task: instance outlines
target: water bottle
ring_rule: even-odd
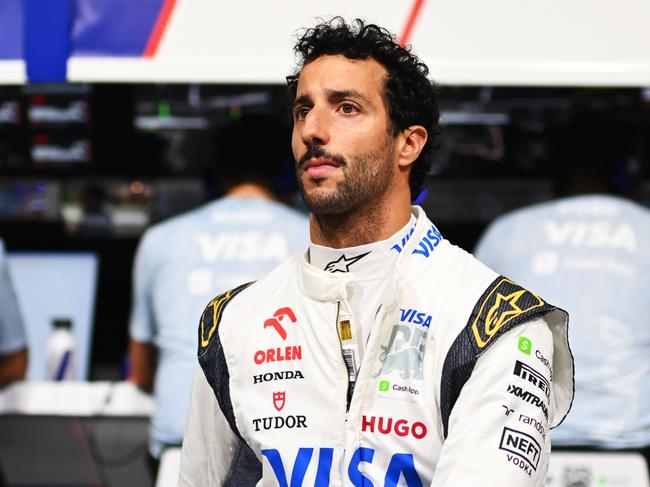
[[[72,323],[71,319],[54,319],[52,322],[52,331],[46,343],[46,354],[49,379],[54,381],[75,380],[75,353],[76,345],[74,337],[71,331]]]

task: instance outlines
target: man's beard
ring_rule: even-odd
[[[310,145],[307,151],[296,164],[298,186],[303,200],[309,211],[318,216],[323,215],[336,215],[346,213],[354,208],[375,200],[386,191],[393,179],[393,169],[390,160],[393,150],[393,142],[390,138],[386,145],[382,145],[377,151],[350,156],[351,162],[341,155],[329,153],[320,146]],[[301,168],[310,158],[324,157],[338,164],[343,172],[343,177],[333,190],[326,192],[314,191],[311,195],[306,193],[300,174]]]

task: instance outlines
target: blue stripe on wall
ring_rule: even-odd
[[[69,52],[69,36],[72,12],[72,0],[24,0],[24,54],[27,67],[27,77],[32,82],[62,82],[66,80],[67,61]]]

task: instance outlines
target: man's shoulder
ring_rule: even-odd
[[[231,289],[210,300],[208,307],[222,296],[228,295],[227,303],[228,307],[227,314],[230,316],[241,313],[250,313],[251,309],[255,309],[257,306],[250,307],[252,302],[258,304],[269,298],[269,296],[276,293],[278,288],[288,288],[295,280],[297,269],[297,261],[300,257],[300,254],[294,254],[274,268],[268,273],[259,279],[248,283],[243,283],[236,287],[238,291],[234,294]]]

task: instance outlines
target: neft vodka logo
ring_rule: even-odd
[[[540,408],[542,411],[546,419],[548,420],[548,410],[546,404],[536,395],[528,391],[525,391],[520,387],[510,384],[508,387],[507,392],[519,398],[528,403]]]
[[[439,244],[442,240],[442,235],[434,225],[432,225],[425,235],[420,241],[418,245],[412,252],[412,254],[418,254],[422,255],[427,259],[430,255]]]
[[[536,471],[539,461],[541,453],[541,447],[537,441],[531,436],[523,432],[506,427],[504,427],[501,438],[499,448],[507,452],[507,460],[519,467],[530,476],[532,476],[532,471]]]
[[[381,369],[374,375],[375,378],[383,374],[387,374],[393,371],[398,371],[403,379],[412,378],[420,380],[423,378],[423,361],[426,343],[427,332],[425,328],[414,328],[404,325],[394,325],[391,334],[388,344],[385,346],[381,346],[382,351],[380,354],[379,359],[382,363]]]
[[[536,386],[543,391],[547,398],[550,398],[550,384],[544,376],[528,365],[517,360],[513,371],[514,375],[518,376]]]

